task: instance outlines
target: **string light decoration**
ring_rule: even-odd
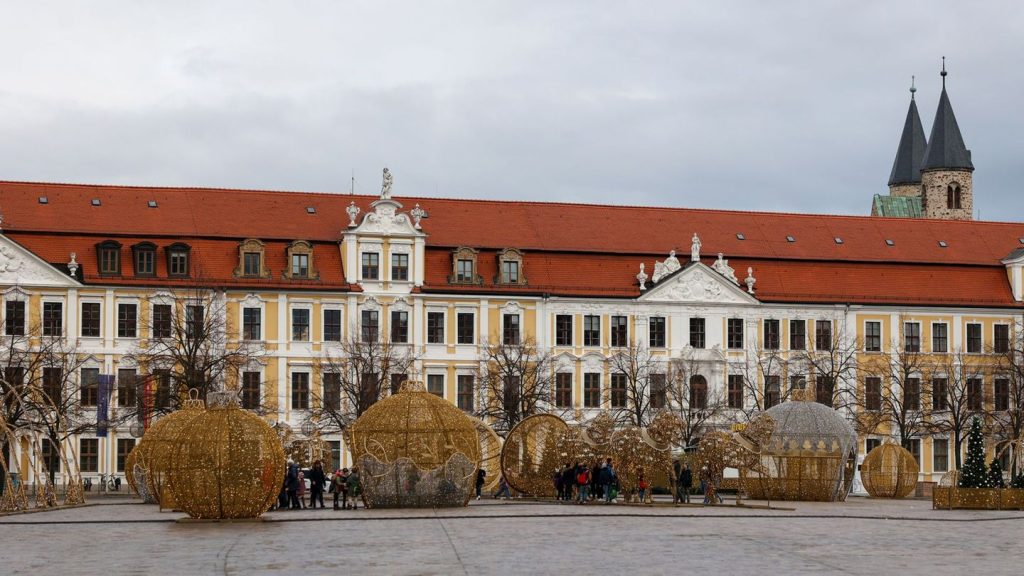
[[[449,402],[424,390],[421,382],[407,380],[398,392],[375,403],[349,427],[350,448],[354,461],[358,463],[363,500],[368,508],[397,507],[436,507],[465,506],[474,492],[476,472],[481,460],[480,432],[475,421]]]
[[[740,474],[740,484],[746,491],[749,480],[753,477],[761,477],[769,473],[763,458],[763,448],[775,430],[775,420],[769,415],[762,413],[757,416],[748,424],[741,426],[735,432],[713,431],[706,434],[700,440],[697,453],[693,455],[690,462],[699,479],[704,479],[709,502],[715,503],[716,494],[723,481],[724,468],[737,468]]]
[[[0,473],[3,473],[4,491],[2,497],[0,497],[0,512],[4,512],[20,510],[25,510],[29,508],[28,498],[25,486],[25,482],[19,482],[16,487],[12,480],[7,466],[7,462],[5,458],[0,458]],[[5,419],[0,418],[0,432],[10,447],[14,447],[16,440],[16,436],[13,431],[7,424]]]
[[[146,431],[134,450],[138,451],[136,465],[147,471],[145,478],[146,491],[161,508],[177,509],[173,491],[164,487],[170,482],[168,473],[171,457],[176,447],[175,440],[180,430],[203,412],[204,402],[197,398],[197,392],[193,390],[180,409],[162,417]]]
[[[500,481],[501,473],[501,454],[502,444],[501,439],[493,429],[481,420],[477,418],[472,418],[479,434],[481,453],[480,466],[486,473],[483,491],[492,492],[496,489]]]
[[[790,401],[775,406],[764,412],[774,420],[775,427],[770,436],[761,447],[760,465],[743,484],[751,498],[758,499],[815,501],[841,501],[845,499],[852,485],[856,460],[856,435],[850,423],[832,408],[816,402],[802,401]]]
[[[257,518],[267,511],[278,495],[286,462],[284,452],[276,433],[267,422],[258,416],[238,406],[237,393],[230,391],[208,393],[207,408],[183,425],[170,440],[171,449],[168,463],[169,487],[179,508],[195,519],[230,519]]]
[[[554,474],[564,462],[560,445],[570,427],[559,417],[551,414],[536,414],[522,420],[507,434],[501,455],[501,468],[507,482],[511,488],[525,495],[543,497],[555,497],[555,487],[552,479]]]
[[[919,468],[918,464],[911,453],[904,448],[894,443],[887,442],[872,449],[865,457],[860,467],[861,479],[865,489],[871,497],[882,498],[904,498],[914,491],[917,483]]]

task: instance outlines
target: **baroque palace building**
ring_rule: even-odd
[[[685,357],[695,361],[697,382],[723,397],[725,415],[784,400],[794,387],[822,394],[823,382],[801,358],[849,344],[853,364],[849,374],[865,404],[845,408],[854,418],[882,394],[864,366],[911,349],[952,368],[993,364],[992,351],[1007,348],[1024,311],[1024,224],[970,221],[970,169],[958,160],[948,167],[924,149],[913,101],[910,140],[900,144],[893,178],[913,178],[918,156],[925,159],[923,207],[932,203],[930,184],[952,186],[951,173],[959,175],[960,208],[915,219],[391,196],[389,174],[380,196],[238,190],[0,182],[0,289],[6,338],[41,325],[40,338],[59,338],[85,357],[77,379],[92,384],[99,373],[127,380],[156,370],[127,359],[140,341],[153,338],[165,316],[186,313],[175,299],[198,287],[213,290],[226,306],[226,345],[257,341],[266,353],[239,375],[244,393],[265,399],[270,418],[299,429],[324,385],[317,361],[348,338],[361,334],[407,344],[417,353],[414,371],[430,390],[468,410],[478,401],[472,389],[486,343],[531,339],[554,359],[556,405],[584,420],[620,401],[608,359],[632,343],[649,348],[656,362]],[[86,476],[123,472],[124,459],[136,440],[124,424],[102,438],[90,431],[68,439]],[[921,463],[921,480],[936,481],[953,463],[949,434],[916,434],[909,445]],[[979,410],[1004,403],[998,370],[978,369],[971,400]],[[24,438],[11,453],[12,468],[31,476],[33,454]],[[126,388],[113,387],[111,410],[137,402]],[[881,427],[861,436],[861,453],[892,433]],[[336,464],[347,461],[340,435],[329,436]],[[950,146],[948,124],[944,137],[933,130],[931,145]],[[938,117],[953,118],[944,90]],[[767,354],[779,359],[774,368],[762,368]],[[753,374],[761,393],[742,384]]]

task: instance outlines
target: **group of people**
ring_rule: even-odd
[[[602,500],[607,503],[611,503],[616,499],[621,486],[611,458],[604,461],[599,461],[592,466],[577,461],[574,465],[567,462],[563,468],[555,472],[552,479],[558,500],[583,504],[592,501]]]
[[[321,509],[325,508],[323,493],[326,486],[330,484],[328,492],[333,494],[333,506],[334,510],[345,509],[356,509],[361,486],[358,470],[354,467],[337,470],[329,479],[325,472],[321,461],[316,461],[307,474],[295,462],[289,461],[286,467],[281,489],[276,506],[271,509],[294,510],[307,508],[306,493],[306,479],[309,479],[309,501],[308,508],[316,508],[318,503]],[[342,502],[339,507],[339,496]]]

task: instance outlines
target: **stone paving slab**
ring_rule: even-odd
[[[930,502],[853,499],[845,503],[784,503],[795,511],[709,507],[594,505],[480,501],[467,508],[436,510],[281,511],[269,513],[265,523],[176,523],[181,512],[159,512],[154,505],[108,503],[28,515],[0,517],[0,574],[49,574],[327,574],[674,574],[700,572],[711,574],[918,574],[1018,574],[1024,531],[1024,512],[932,511]]]

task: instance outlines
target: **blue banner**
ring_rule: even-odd
[[[107,437],[107,433],[109,424],[108,416],[109,406],[109,401],[113,388],[115,379],[114,375],[101,374],[98,379],[97,419],[96,437]]]

